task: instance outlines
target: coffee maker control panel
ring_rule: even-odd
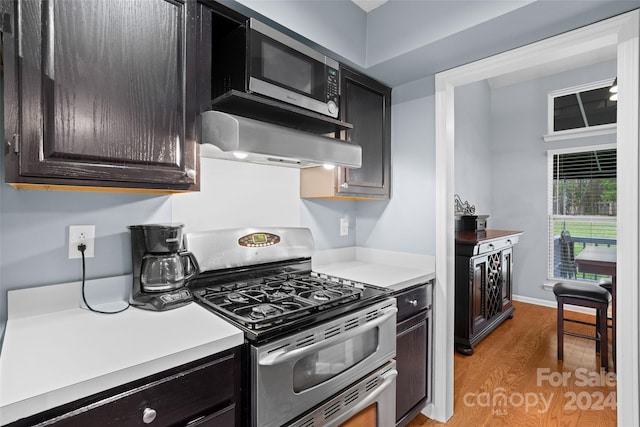
[[[178,305],[188,302],[192,300],[192,296],[191,292],[187,289],[181,289],[174,292],[165,293],[159,296],[159,299],[167,306],[171,306]]]

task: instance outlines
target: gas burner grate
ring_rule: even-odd
[[[218,312],[235,320],[248,328],[257,330],[265,328],[304,316],[323,309],[355,300],[361,297],[363,290],[355,286],[324,278],[312,276],[308,273],[298,273],[294,274],[286,273],[273,275],[253,280],[222,284],[208,285],[194,291],[194,296],[199,300]]]

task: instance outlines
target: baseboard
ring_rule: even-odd
[[[557,308],[557,302],[541,299],[518,295],[513,295],[512,298],[514,301],[518,301],[536,305],[548,307],[553,308]],[[595,310],[589,308],[569,305],[565,305],[565,311],[571,311],[589,314],[595,314]]]

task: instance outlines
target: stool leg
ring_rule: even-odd
[[[563,309],[564,299],[560,296],[557,300],[557,360],[563,360],[563,337],[564,333],[563,326]]]
[[[600,331],[601,313],[600,315],[601,311],[598,307],[598,309],[596,309],[596,329],[595,333],[596,337],[595,343],[596,347],[595,346],[596,353],[601,353],[601,341],[599,338],[600,334],[601,335]]]
[[[600,349],[601,367],[606,371],[608,371],[608,342],[607,319],[607,308],[608,304],[602,304],[598,310],[600,315],[599,316],[600,321],[599,321],[598,325],[600,336]]]

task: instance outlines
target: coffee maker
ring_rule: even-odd
[[[133,284],[130,304],[139,308],[158,311],[168,310],[182,306],[192,301],[192,295],[189,289],[184,286],[189,279],[198,273],[198,266],[195,257],[189,252],[182,249],[182,232],[183,224],[148,224],[146,225],[132,225],[128,227],[131,232],[133,278]]]

